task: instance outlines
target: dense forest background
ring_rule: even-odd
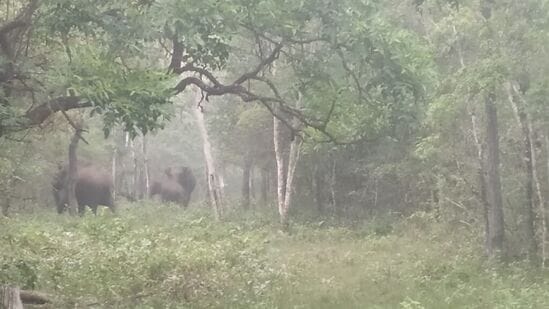
[[[12,249],[0,254],[0,282],[72,297],[73,301],[106,307],[142,304],[152,308],[168,306],[163,301],[199,306],[287,307],[294,304],[358,307],[364,304],[410,308],[469,307],[530,308],[549,304],[545,283],[549,189],[549,0],[409,0],[405,1],[331,0],[194,0],[4,0],[0,2],[0,203],[2,211],[0,242]],[[100,210],[97,218],[88,213],[83,218],[57,214],[51,184],[60,165],[68,162],[70,141],[77,139],[77,160],[94,162],[111,172],[117,213],[112,215]],[[115,247],[146,263],[134,269],[144,286],[129,288],[130,277],[115,284],[105,270],[65,271],[42,265],[43,252],[81,235],[104,234],[105,244],[87,243],[108,256]],[[188,209],[149,198],[151,182],[173,166],[189,166],[197,180]],[[353,299],[349,286],[362,286],[349,269],[331,277],[327,269],[306,268],[308,253],[331,266],[362,268],[355,276],[377,274],[385,278],[379,290],[371,291],[372,281]],[[131,245],[135,236],[154,243],[167,236],[157,262]],[[298,289],[309,286],[302,299],[277,282],[296,279]],[[186,247],[193,267],[176,266],[183,258],[174,252]],[[269,260],[273,265],[300,264],[295,269],[269,273]],[[395,263],[398,280],[390,276],[391,266],[371,268],[389,259]],[[75,267],[60,261],[72,253],[58,249],[57,267]],[[395,285],[408,292],[384,297]],[[77,263],[102,264],[83,254]],[[150,230],[136,230],[140,222],[150,222]],[[419,258],[418,274],[407,262]],[[205,275],[206,263],[220,272]],[[343,293],[322,300],[322,293]],[[171,242],[167,237],[192,236]],[[511,289],[517,279],[525,285]],[[280,252],[296,252],[288,259]]]

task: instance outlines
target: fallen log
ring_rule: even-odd
[[[0,285],[0,309],[24,309],[23,304],[36,305],[40,305],[47,304],[52,302],[50,298],[46,295],[42,293],[34,291],[26,290],[22,290],[17,287],[5,285]]]

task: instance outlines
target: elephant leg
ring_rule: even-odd
[[[80,216],[83,216],[85,212],[85,209],[86,205],[80,204],[78,204],[78,212]]]
[[[64,212],[66,208],[66,204],[62,203],[63,204],[58,204],[57,206],[57,210],[58,214],[60,214],[64,213]]]
[[[184,207],[187,208],[190,202],[192,193],[192,190],[186,190],[183,198]]]
[[[183,203],[183,207],[186,208],[187,208],[190,201],[190,194],[186,194],[188,193],[184,194],[182,201]]]

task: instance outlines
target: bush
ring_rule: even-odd
[[[543,308],[549,304],[549,275],[520,263],[505,265],[487,265],[481,255],[481,239],[477,230],[439,222],[426,214],[420,214],[398,221],[394,218],[377,218],[350,226],[325,222],[294,222],[291,235],[278,232],[276,219],[255,214],[231,214],[231,219],[220,223],[213,220],[208,209],[183,210],[173,205],[155,205],[145,202],[123,205],[117,215],[101,210],[98,216],[87,215],[83,219],[41,213],[0,220],[0,283],[16,284],[26,289],[36,289],[56,296],[55,308],[91,306],[111,308],[244,308],[451,308]]]

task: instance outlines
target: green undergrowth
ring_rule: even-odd
[[[101,210],[98,216],[87,215],[82,218],[59,216],[49,212],[22,215],[0,220],[0,283],[8,283],[46,293],[56,301],[50,308],[94,307],[99,308],[547,308],[549,304],[549,274],[521,263],[503,265],[487,263],[482,256],[480,231],[466,225],[439,223],[428,214],[418,214],[398,221],[377,218],[348,225],[319,220],[294,221],[290,235],[278,232],[275,217],[259,212],[229,213],[226,220],[220,223],[215,222],[207,209],[195,207],[186,211],[173,206],[136,203],[122,208],[116,215]]]

